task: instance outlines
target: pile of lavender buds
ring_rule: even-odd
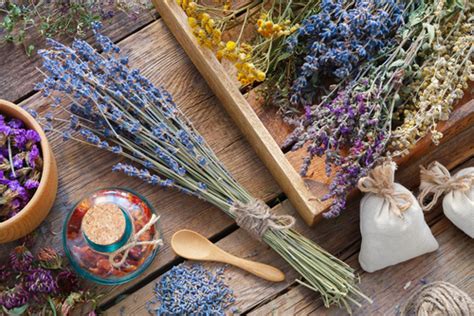
[[[78,277],[68,268],[64,266],[63,257],[54,248],[41,248],[35,256],[24,244],[13,249],[5,262],[0,262],[0,310],[9,315],[55,315],[60,313],[66,316],[70,314],[76,304],[94,300],[93,296],[88,291],[81,291]],[[92,311],[89,315],[95,315]]]
[[[188,315],[192,314],[201,315],[225,315],[225,312],[229,307],[231,312],[235,312],[235,308],[230,307],[235,301],[232,290],[223,282],[223,275],[225,267],[220,267],[214,274],[199,264],[188,265],[186,264],[181,264],[174,267],[164,275],[156,284],[154,290],[155,298],[147,303],[146,307],[150,314],[161,315]]]
[[[26,128],[22,121],[14,118],[9,119],[0,114],[0,217],[0,221],[10,218],[17,214],[30,200],[39,185],[43,164],[40,152],[40,136],[36,131]]]

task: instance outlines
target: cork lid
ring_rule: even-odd
[[[100,284],[113,285],[123,284],[137,277],[149,266],[159,249],[159,243],[154,244],[160,239],[161,233],[158,229],[158,225],[153,225],[144,233],[138,235],[142,228],[154,218],[156,214],[146,199],[134,192],[123,188],[106,188],[100,189],[81,199],[66,217],[63,232],[63,241],[65,253],[74,269],[78,274],[86,279]],[[128,248],[126,246],[130,242],[145,242]]]
[[[115,243],[121,239],[125,231],[126,225],[126,220],[123,212],[117,205],[108,203],[110,204],[101,204],[92,206],[85,215],[82,222],[82,230],[89,240],[98,245],[110,245]]]

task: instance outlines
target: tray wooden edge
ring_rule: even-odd
[[[313,225],[321,218],[321,214],[327,209],[330,203],[322,202],[308,190],[303,180],[290,163],[273,138],[239,90],[233,83],[232,79],[228,76],[220,62],[215,57],[211,51],[200,47],[188,25],[186,16],[175,0],[153,0],[154,5],[163,20],[220,101],[227,112],[239,128],[288,198],[305,222],[309,225]]]
[[[317,223],[330,205],[331,201],[319,201],[326,191],[322,189],[312,193],[305,184],[305,179],[298,174],[278,145],[221,64],[210,50],[201,48],[188,25],[187,17],[175,0],[153,0],[154,5],[165,23],[220,101],[227,112],[239,128],[272,175],[295,208],[306,223],[311,226]],[[413,189],[419,184],[419,165],[425,165],[434,160],[438,160],[450,169],[474,156],[474,100],[471,99],[454,109],[449,121],[440,123],[439,130],[445,134],[439,145],[435,146],[428,135],[422,139],[408,155],[397,160],[399,167],[397,174],[397,181]]]

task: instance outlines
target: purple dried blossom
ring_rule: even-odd
[[[39,157],[40,155],[39,148],[36,146],[38,145],[32,145],[30,152],[28,154],[28,164],[33,168],[35,168]]]
[[[191,266],[182,264],[174,267],[164,275],[156,284],[154,290],[155,298],[151,301],[147,302],[146,306],[149,312],[156,315],[171,314],[189,314],[218,315],[225,315],[225,311],[236,301],[232,291],[224,282],[222,277],[225,268],[220,268],[214,273],[206,269],[201,264],[195,264]],[[155,304],[159,306],[154,307]]]
[[[24,246],[16,246],[10,253],[9,257],[10,265],[13,269],[14,271],[19,272],[25,272],[31,270],[34,257],[33,256],[31,252]]]
[[[62,256],[60,256],[58,252],[54,249],[49,247],[45,247],[41,249],[40,249],[37,255],[37,256],[40,266],[46,269],[60,269],[62,266]]]
[[[33,130],[26,129],[24,124],[19,120],[14,118],[8,119],[2,116],[0,123],[0,158],[2,169],[0,172],[0,185],[4,186],[1,193],[0,216],[0,220],[7,219],[16,215],[28,202],[39,184],[41,173],[42,162],[40,156],[40,151],[37,145],[40,141],[39,134]]]
[[[0,305],[4,307],[7,310],[9,310],[20,307],[28,303],[31,297],[29,293],[20,285],[18,285],[13,288],[0,292]]]
[[[37,268],[28,272],[25,277],[24,282],[25,287],[30,293],[35,294],[53,294],[58,290],[58,286],[54,277],[53,276],[51,271],[41,268]]]

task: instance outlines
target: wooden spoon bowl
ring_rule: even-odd
[[[39,186],[28,204],[16,215],[0,223],[0,244],[16,240],[28,234],[38,227],[48,214],[54,203],[56,197],[58,185],[58,175],[56,162],[52,150],[45,134],[38,122],[26,111],[20,107],[10,102],[0,99],[0,114],[4,115],[11,118],[17,118],[24,122],[27,127],[36,131],[39,135],[41,139],[40,145],[43,162],[43,168]]]

